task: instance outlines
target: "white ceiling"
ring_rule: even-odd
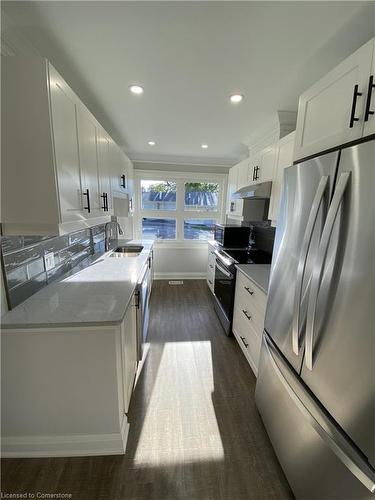
[[[275,116],[277,110],[296,110],[300,93],[323,74],[375,34],[375,4],[358,2],[200,2],[44,1],[3,2],[3,9],[22,35],[55,65],[109,132],[133,159],[212,163],[231,164],[243,155],[248,138]],[[138,83],[145,87],[144,96],[136,97],[129,93],[128,85]],[[234,106],[227,100],[233,91],[245,94],[244,103]],[[146,144],[148,140],[155,140],[158,144],[152,148]],[[200,146],[206,142],[210,147],[203,151]]]

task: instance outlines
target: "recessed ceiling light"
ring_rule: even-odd
[[[202,144],[201,147],[203,149],[207,149],[208,147],[208,145],[206,144]]]
[[[144,91],[143,87],[142,87],[138,85],[130,85],[129,88],[132,93],[138,95],[142,94]]]
[[[242,101],[244,97],[243,95],[239,94],[234,94],[230,96],[230,101],[233,103],[238,103]]]
[[[154,141],[148,141],[148,145],[151,146],[155,146],[156,144],[156,142]]]

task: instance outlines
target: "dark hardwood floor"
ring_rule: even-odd
[[[73,500],[181,500],[276,500],[293,499],[292,494],[275,456],[254,403],[255,378],[234,338],[225,337],[214,311],[211,298],[205,281],[193,280],[180,285],[170,286],[167,281],[155,281],[152,296],[148,352],[137,381],[129,412],[130,432],[125,456],[84,457],[80,458],[8,459],[2,461],[2,491],[10,493],[71,493]]]

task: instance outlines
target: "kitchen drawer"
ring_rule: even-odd
[[[262,290],[258,287],[241,272],[237,270],[236,279],[236,298],[246,305],[250,308],[255,308],[264,315],[266,310],[267,296]]]
[[[246,297],[238,296],[236,293],[235,298],[235,306],[238,310],[246,323],[259,332],[263,331],[265,318],[265,313],[256,308]]]
[[[210,260],[210,259],[208,260],[207,273],[213,273],[214,275],[215,271],[215,260]]]
[[[214,251],[210,245],[208,248],[208,264],[211,265],[215,266],[216,260],[216,256],[214,252]]]
[[[236,307],[234,308],[233,325],[233,332],[236,338],[247,358],[255,374],[257,374],[262,335],[262,331],[257,331],[248,323],[240,310]]]
[[[209,269],[207,273],[207,281],[210,287],[213,291],[214,285],[214,278],[215,274],[213,270],[213,272]]]

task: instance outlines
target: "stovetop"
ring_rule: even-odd
[[[272,259],[272,255],[262,250],[251,248],[253,249],[224,250],[224,253],[232,259],[234,264],[270,264]]]

